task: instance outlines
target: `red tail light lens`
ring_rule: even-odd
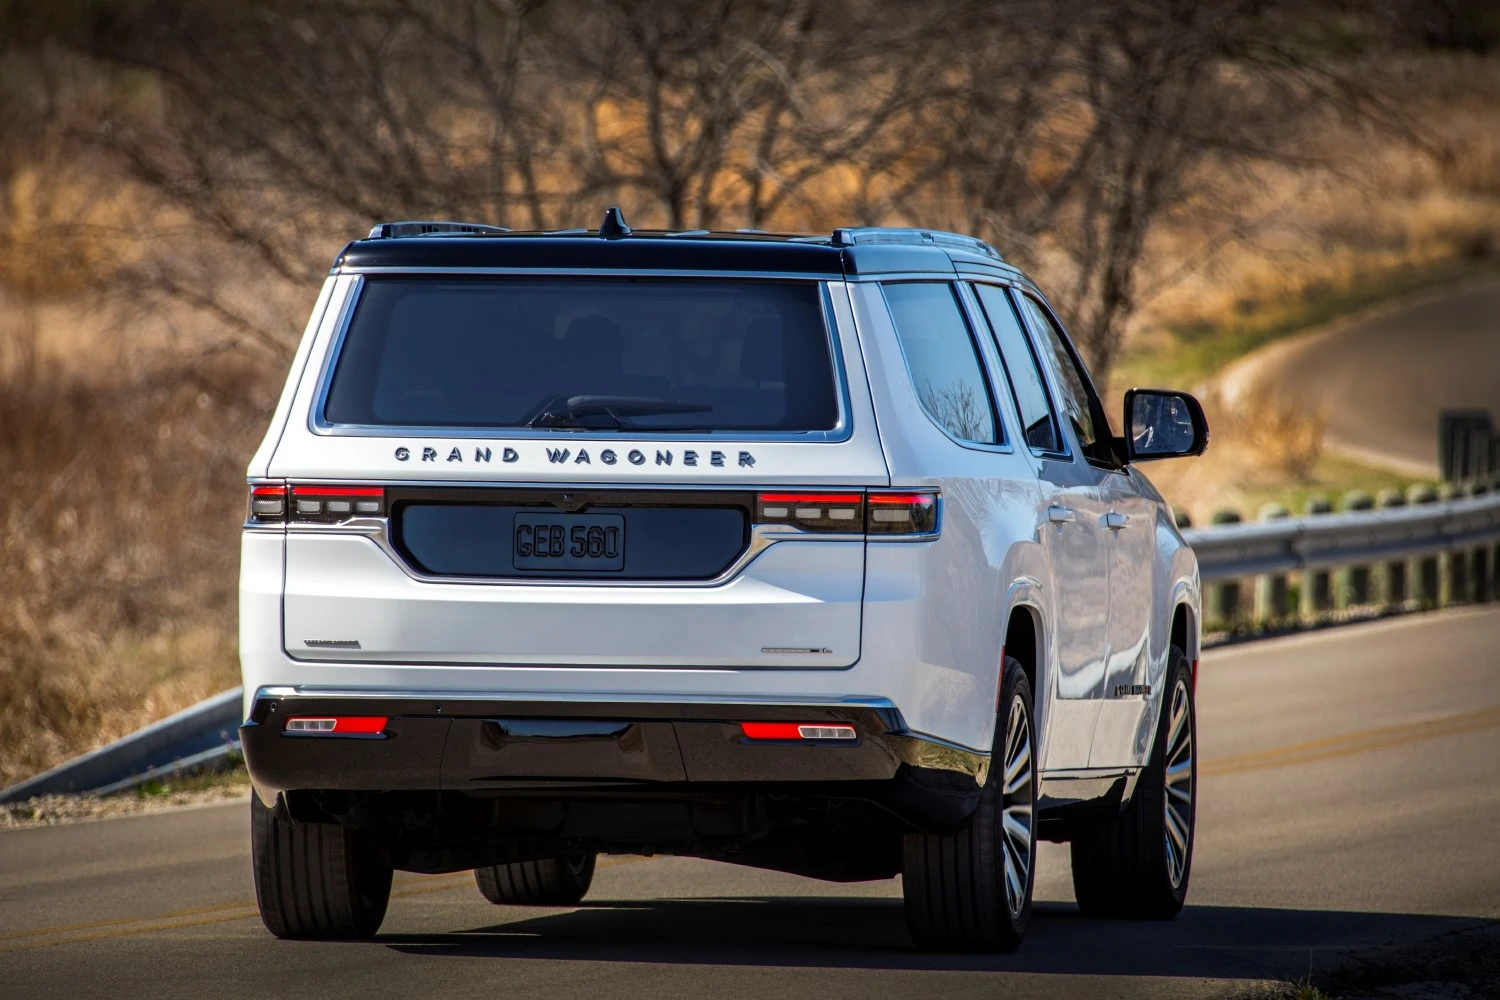
[[[794,740],[798,741],[855,740],[857,735],[853,725],[820,723],[741,722],[741,729],[746,738],[754,740]]]
[[[318,736],[377,735],[382,733],[388,721],[387,717],[340,716],[332,717],[304,717],[289,717],[284,726],[284,732],[293,734]]]
[[[858,492],[787,492],[783,493],[761,493],[757,499],[757,522],[765,524],[787,524],[806,531],[848,533],[857,533],[863,531],[864,495]]]
[[[893,535],[928,535],[937,533],[939,503],[937,491],[891,491],[887,492],[870,492],[867,497],[865,529],[868,534]]]
[[[383,516],[386,510],[384,488],[376,486],[338,486],[294,485],[291,489],[291,502],[290,511],[292,520],[300,522],[333,523],[360,516]]]
[[[286,518],[286,487],[282,485],[257,485],[250,488],[248,520],[254,523],[283,523]]]

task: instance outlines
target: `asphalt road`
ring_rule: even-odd
[[[612,859],[602,866],[585,907],[557,910],[502,909],[483,902],[468,876],[399,876],[389,916],[377,940],[355,944],[277,942],[254,916],[245,804],[0,833],[0,996],[484,996],[941,997],[1208,997],[1252,991],[1260,981],[1296,979],[1366,948],[1429,938],[1456,929],[1500,924],[1500,609],[1443,612],[1210,651],[1200,671],[1201,813],[1190,905],[1174,923],[1148,924],[1084,920],[1072,904],[1065,848],[1046,845],[1039,865],[1037,917],[1022,952],[1006,957],[927,955],[914,951],[905,935],[897,881],[842,886],[686,859]]]
[[[1486,408],[1500,421],[1500,285],[1487,284],[1426,298],[1390,312],[1338,326],[1320,334],[1272,345],[1236,364],[1224,376],[1225,393],[1232,397],[1269,388],[1285,399],[1297,401],[1326,416],[1325,443],[1333,449],[1410,474],[1436,477],[1438,411],[1447,408]]]

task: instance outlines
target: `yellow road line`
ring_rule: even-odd
[[[1474,732],[1500,726],[1500,706],[1418,722],[1373,728],[1274,749],[1201,761],[1198,774],[1205,776],[1247,772],[1327,760],[1452,735]]]

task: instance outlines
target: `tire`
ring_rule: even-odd
[[[1036,851],[1035,796],[1037,786],[1032,691],[1020,663],[1009,657],[1004,660],[999,716],[990,770],[978,807],[966,828],[949,835],[915,834],[904,837],[903,884],[907,921],[914,943],[926,950],[999,953],[1014,951],[1025,937],[1031,913]]]
[[[328,940],[370,938],[378,929],[386,913],[392,882],[392,868],[383,864],[370,841],[339,825],[292,822],[262,804],[258,795],[252,793],[251,814],[253,866],[257,901],[263,923],[275,937]]]
[[[481,894],[490,902],[501,905],[532,906],[572,906],[580,902],[590,887],[596,866],[596,854],[570,856],[482,867],[475,870],[475,880]]]
[[[1196,715],[1190,670],[1183,650],[1172,647],[1162,707],[1150,763],[1140,775],[1132,800],[1118,817],[1089,824],[1076,833],[1071,846],[1073,883],[1078,903],[1085,915],[1148,920],[1171,920],[1182,908],[1187,897],[1195,829],[1196,784]]]

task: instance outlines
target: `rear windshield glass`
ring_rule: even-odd
[[[328,393],[323,417],[332,424],[583,429],[818,431],[834,428],[838,413],[829,342],[818,287],[812,283],[722,280],[465,278],[459,279],[370,278],[363,286]]]

